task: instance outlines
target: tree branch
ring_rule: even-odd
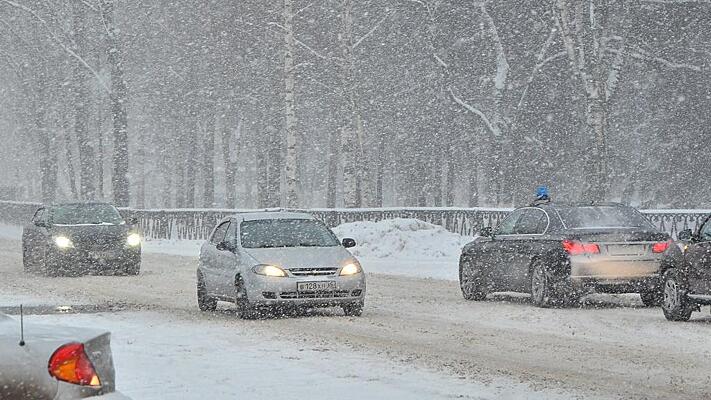
[[[455,94],[451,87],[448,90],[453,100],[467,110],[475,114],[481,118],[487,128],[495,137],[499,137],[501,134],[500,130],[496,126],[492,124],[488,117],[480,110],[470,105],[460,98]]]

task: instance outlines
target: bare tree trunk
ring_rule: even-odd
[[[204,154],[202,162],[203,170],[203,207],[208,208],[214,207],[215,203],[215,198],[214,191],[215,187],[214,166],[215,134],[215,107],[210,107],[205,121],[203,147],[203,154]]]
[[[55,200],[57,187],[57,161],[55,153],[52,150],[52,136],[47,128],[45,119],[46,111],[44,100],[44,84],[40,82],[37,86],[37,95],[34,104],[34,122],[37,138],[39,145],[39,166],[41,178],[41,194],[43,203],[50,203]]]
[[[232,157],[232,147],[237,148],[237,144],[233,143],[232,130],[228,123],[223,123],[221,140],[222,146],[223,165],[225,176],[225,183],[226,205],[227,208],[236,208],[235,189],[235,175],[236,169]],[[241,126],[241,118],[238,122],[238,131]]]
[[[284,58],[285,92],[286,130],[285,174],[286,194],[286,206],[292,208],[297,208],[299,202],[297,188],[298,184],[297,159],[297,135],[296,128],[297,120],[295,110],[295,79],[294,56],[295,43],[293,22],[294,16],[292,0],[284,0],[285,55]]]
[[[111,76],[111,92],[110,97],[113,126],[113,154],[112,189],[114,201],[118,206],[128,206],[130,198],[128,174],[129,159],[128,148],[128,118],[127,114],[128,98],[128,90],[124,75],[123,59],[122,50],[117,35],[113,19],[114,0],[102,0],[102,15],[107,33],[107,60],[110,66]]]
[[[197,159],[196,155],[197,143],[197,128],[198,130],[197,122],[194,120],[189,123],[188,140],[185,147],[186,161],[186,178],[185,185],[186,207],[195,207],[196,191],[196,165]]]
[[[94,171],[95,165],[94,149],[91,145],[88,135],[88,116],[89,110],[88,72],[81,62],[76,59],[73,63],[73,87],[75,119],[75,133],[78,145],[80,174],[80,197],[86,199],[94,199],[96,195],[95,175]],[[76,3],[74,7],[74,35],[75,53],[82,56],[85,50],[86,34],[85,30],[86,8],[83,4]]]
[[[340,136],[337,131],[332,131],[329,136],[329,151],[328,166],[327,189],[327,195],[326,208],[336,208],[337,192],[338,168],[339,152],[339,138]]]

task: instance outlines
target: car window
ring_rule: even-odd
[[[617,228],[643,228],[647,229],[654,228],[651,224],[643,215],[633,208],[629,207],[613,206],[580,206],[576,207],[562,207],[558,209],[561,218],[568,229],[594,229]]]
[[[52,209],[50,215],[52,223],[58,225],[97,225],[108,224],[115,225],[124,223],[124,220],[116,208],[109,204],[89,204],[69,204],[57,206]]]
[[[243,221],[240,228],[240,235],[242,247],[247,248],[297,247],[330,247],[339,246],[340,242],[334,234],[320,221],[305,219],[266,219],[262,220]]]
[[[220,243],[220,242],[224,241],[228,227],[229,227],[229,221],[223,223],[218,226],[214,232],[210,241],[211,243],[216,244]]]
[[[230,224],[226,232],[225,236],[224,241],[229,243],[236,244],[236,230],[237,224]]]
[[[42,208],[40,209],[38,209],[32,219],[33,222],[42,221],[44,212],[44,209]]]
[[[508,235],[513,234],[515,225],[521,216],[525,213],[526,209],[520,209],[513,212],[503,221],[499,224],[495,230],[495,235]]]
[[[702,229],[701,235],[701,239],[706,241],[710,241],[711,239],[711,221],[708,221],[704,226]]]
[[[514,229],[514,234],[526,235],[537,234],[543,234],[546,227],[548,218],[542,210],[536,209],[527,209],[520,219],[516,222]]]

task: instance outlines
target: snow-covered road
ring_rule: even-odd
[[[0,239],[0,306],[27,300],[42,303],[123,304],[128,311],[95,314],[30,316],[34,319],[107,328],[112,331],[121,391],[138,399],[187,398],[297,398],[386,398],[423,399],[472,398],[583,398],[694,399],[711,398],[711,318],[699,313],[693,323],[677,324],[665,321],[659,309],[640,308],[636,299],[600,297],[580,309],[536,309],[522,296],[503,296],[480,303],[463,301],[454,280],[428,279],[370,273],[366,309],[362,318],[347,318],[328,311],[307,317],[241,321],[229,309],[217,314],[202,314],[196,310],[194,288],[195,258],[148,253],[144,257],[144,271],[137,277],[43,278],[23,274],[18,241]],[[373,268],[382,272],[389,262],[383,261]],[[393,271],[406,274],[406,265],[398,265]]]

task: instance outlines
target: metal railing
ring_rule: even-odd
[[[449,231],[468,236],[474,236],[483,226],[496,226],[511,210],[503,208],[378,208],[376,209],[314,209],[292,210],[310,213],[330,227],[334,227],[345,223],[361,221],[377,221],[396,218],[413,218],[442,226]],[[249,212],[258,210],[213,209],[180,209],[152,210],[123,208],[120,212],[126,217],[136,218],[144,237],[149,240],[165,239],[180,240],[205,240],[218,221],[230,215],[240,212]],[[675,237],[683,229],[696,229],[711,212],[711,210],[644,210],[642,211],[655,226]],[[19,225],[27,224],[40,204],[27,202],[0,201],[0,223]]]

